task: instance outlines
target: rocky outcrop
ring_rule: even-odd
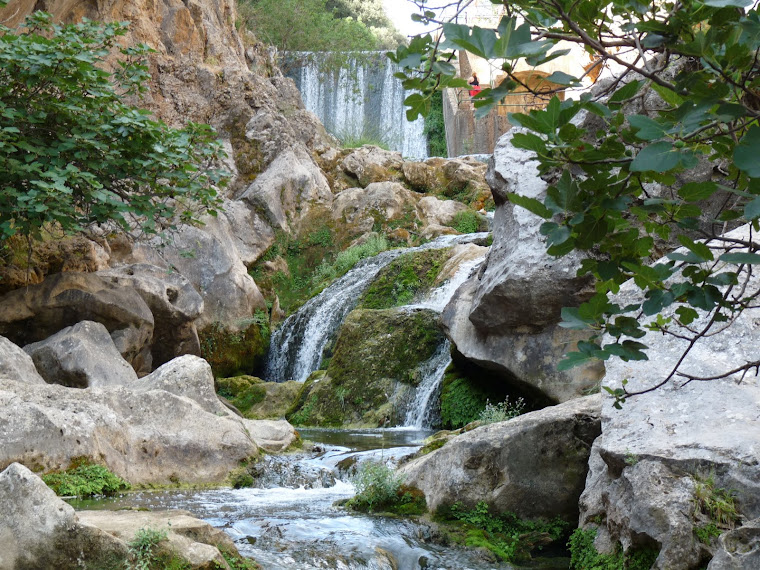
[[[719,546],[708,566],[708,570],[745,570],[760,568],[760,518],[745,523],[741,528],[727,532],[720,537],[718,542]]]
[[[90,321],[84,321],[66,328],[42,341],[25,346],[24,350],[31,356],[35,366],[40,372],[46,382],[76,388],[120,386],[127,386],[138,379],[136,373],[121,356],[115,346],[104,325]]]
[[[188,281],[181,274],[147,264],[134,264],[99,272],[98,274],[115,285],[135,290],[147,304],[154,318],[154,333],[151,347],[152,365],[155,368],[178,356],[186,354],[200,355],[200,346],[194,321],[203,313],[203,300]]]
[[[468,210],[468,208],[463,204],[454,200],[441,200],[432,196],[426,196],[419,200],[419,207],[427,223],[426,225],[432,224],[443,225],[450,225],[457,214]]]
[[[442,315],[442,321],[450,339],[464,357],[488,369],[502,372],[507,382],[538,391],[551,401],[563,402],[593,390],[603,374],[603,364],[596,363],[578,367],[566,372],[557,372],[556,365],[578,340],[586,340],[588,336],[559,328],[562,307],[578,305],[594,292],[587,279],[575,277],[582,258],[574,253],[555,259],[546,253],[545,239],[540,232],[542,219],[507,200],[507,193],[512,192],[542,200],[548,185],[539,177],[534,153],[511,146],[512,136],[521,129],[511,130],[499,140],[486,176],[497,204],[493,230],[494,242],[481,272],[460,289]]]
[[[578,498],[583,490],[591,445],[600,433],[600,396],[592,396],[523,415],[508,421],[486,425],[453,438],[442,447],[403,466],[400,471],[405,477],[405,484],[423,490],[430,511],[458,503],[471,510],[480,501],[486,502],[491,512],[500,513],[512,512],[523,518],[552,518],[557,516],[574,523],[578,513]]]
[[[7,380],[40,384],[46,383],[36,369],[31,357],[19,347],[4,337],[0,336],[0,382]]]
[[[554,325],[545,327],[541,332],[531,334],[517,330],[509,334],[490,334],[477,328],[469,318],[478,285],[477,279],[473,278],[460,287],[442,314],[441,321],[446,334],[463,357],[481,367],[502,374],[506,382],[528,394],[533,393],[538,401],[563,402],[580,397],[596,389],[604,374],[604,364],[599,362],[562,371],[557,370],[557,364],[576,342],[588,338],[584,333]],[[493,312],[500,312],[505,309],[493,307]]]
[[[412,218],[416,217],[416,207],[419,197],[399,183],[393,182],[378,182],[369,184],[366,188],[351,188],[344,190],[336,195],[332,212],[333,218],[355,226],[359,232],[366,232],[371,231],[376,221],[391,221],[401,217],[408,213]]]
[[[0,334],[20,346],[43,340],[65,328],[84,320],[98,322],[106,327],[118,351],[132,366],[138,374],[151,372],[150,345],[153,333],[154,321],[151,311],[138,293],[130,289],[116,286],[94,274],[69,272],[48,276],[42,283],[13,291],[0,298]]]
[[[352,178],[356,180],[362,188],[374,183],[394,180],[402,168],[403,160],[400,152],[388,151],[372,145],[366,145],[349,153],[341,162],[341,169]]]
[[[127,544],[95,527],[85,524],[80,524],[73,508],[62,500],[38,477],[27,468],[15,462],[0,473],[0,502],[3,506],[3,515],[0,519],[0,570],[57,569],[80,567],[107,568],[116,562],[127,559],[128,553]]]
[[[659,550],[656,569],[690,569],[702,567],[716,547],[714,542],[708,546],[695,539],[695,530],[712,522],[721,529],[760,517],[760,466],[756,455],[760,445],[760,384],[756,376],[735,374],[722,379],[688,382],[679,375],[662,386],[653,388],[667,378],[681,358],[679,372],[702,377],[718,376],[742,364],[756,359],[758,309],[747,309],[732,322],[730,330],[716,335],[703,337],[691,347],[687,339],[651,332],[640,340],[650,347],[647,361],[627,362],[610,359],[603,385],[615,391],[624,385],[629,392],[652,390],[629,398],[616,410],[612,396],[605,396],[602,415],[603,433],[594,445],[586,489],[581,499],[581,523],[585,526],[598,526],[597,547],[608,552],[620,543],[624,549],[656,546]],[[731,491],[740,520],[719,521],[699,506],[705,497],[710,502],[722,497],[721,490]],[[631,283],[626,283],[615,301],[623,304],[640,298],[640,291]],[[758,284],[758,278],[753,275],[747,286],[752,291]],[[730,538],[721,539],[721,544],[730,545]],[[691,325],[699,328],[699,320]]]

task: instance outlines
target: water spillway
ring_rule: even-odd
[[[406,119],[406,111],[403,101],[408,95],[398,78],[394,77],[397,67],[383,53],[371,54],[348,59],[345,66],[336,71],[324,71],[321,64],[326,56],[319,54],[297,54],[299,64],[292,66],[287,75],[296,82],[307,110],[314,112],[328,131],[342,140],[373,139],[384,143],[392,150],[400,151],[404,157],[419,159],[427,158],[427,140],[424,132],[424,121],[421,117],[411,122]]]

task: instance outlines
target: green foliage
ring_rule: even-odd
[[[620,551],[613,554],[599,554],[594,545],[594,540],[597,532],[594,528],[580,529],[574,531],[569,540],[568,545],[571,555],[570,570],[649,570],[657,559],[658,551],[651,549],[643,549],[624,553]]]
[[[502,402],[495,404],[491,404],[488,400],[484,409],[479,414],[477,419],[483,424],[487,424],[506,421],[522,414],[525,410],[525,402],[523,398],[517,398],[514,402],[510,402],[509,397]]]
[[[723,531],[714,523],[709,523],[702,525],[698,525],[694,527],[694,533],[698,540],[704,544],[710,544],[713,538],[715,538],[721,535]]]
[[[760,262],[760,251],[752,239],[722,237],[726,229],[747,223],[760,230],[760,126],[756,125],[760,80],[760,6],[747,0],[689,0],[666,6],[618,0],[551,4],[536,0],[511,0],[497,29],[473,28],[451,21],[443,24],[443,39],[439,42],[429,35],[416,38],[389,56],[404,70],[406,88],[417,90],[406,99],[410,119],[430,111],[432,94],[443,87],[464,86],[451,62],[458,48],[490,60],[500,60],[508,78],[494,89],[484,88],[474,104],[480,117],[509,92],[522,86],[514,72],[518,62],[536,66],[566,52],[553,49],[562,38],[580,44],[603,65],[615,61],[625,68],[618,80],[601,85],[598,92],[563,101],[553,98],[545,109],[510,115],[510,123],[528,128],[529,132],[514,135],[513,145],[536,152],[540,172],[553,180],[543,201],[511,193],[509,200],[546,220],[541,229],[551,255],[562,256],[574,251],[594,253],[578,271],[595,279],[596,295],[579,307],[564,310],[562,327],[587,330],[592,336],[563,362],[562,369],[597,359],[645,360],[648,347],[639,340],[650,330],[687,339],[688,351],[701,338],[730,323],[751,301],[755,292],[737,287],[748,270]],[[622,307],[609,301],[623,282],[630,280],[643,292],[644,302]],[[714,165],[723,175],[690,179],[688,175],[702,160]],[[630,101],[660,99],[645,115],[632,115]],[[578,85],[579,79],[557,71],[546,79],[561,86]],[[575,119],[587,112],[595,132],[587,132]],[[622,48],[641,54],[632,64],[617,55]],[[619,406],[630,393],[625,387],[611,391]],[[748,372],[759,363],[751,361],[724,374]],[[420,18],[424,21],[440,18],[432,8]],[[671,380],[678,372],[677,367],[650,390]],[[677,245],[684,250],[659,257]],[[612,339],[602,345],[602,334]]]
[[[442,94],[436,94],[431,97],[431,107],[430,112],[424,117],[424,127],[423,132],[427,138],[428,155],[435,157],[448,157],[448,152],[443,111],[443,99]]]
[[[484,230],[485,220],[477,213],[471,210],[465,210],[457,213],[454,217],[451,224],[452,227],[462,234],[473,233]]]
[[[253,560],[242,557],[237,554],[230,552],[223,548],[219,548],[230,570],[261,570],[261,566]]]
[[[443,428],[454,429],[460,428],[471,422],[477,420],[485,409],[492,394],[489,390],[475,384],[469,378],[457,376],[455,372],[445,376],[441,397],[441,419]]]
[[[370,309],[382,309],[400,306],[410,303],[420,294],[430,289],[433,285],[450,253],[448,249],[426,250],[400,256],[383,269],[363,295],[359,303],[359,307]]]
[[[62,472],[54,472],[42,475],[42,479],[58,496],[76,496],[81,497],[99,495],[111,495],[130,488],[130,484],[119,477],[103,466],[89,463],[88,459],[84,458],[72,462],[72,467]]]
[[[726,530],[734,528],[740,517],[733,492],[716,486],[713,474],[706,477],[695,477],[694,506],[694,515],[697,520],[707,517],[709,523]]]
[[[269,345],[270,337],[269,317],[263,310],[257,310],[252,318],[238,323],[241,330],[231,332],[220,323],[214,323],[199,332],[201,355],[211,366],[216,377],[228,377],[240,374],[252,373],[262,361]]]
[[[137,234],[152,234],[176,227],[177,223],[195,222],[203,212],[214,213],[220,202],[216,189],[226,183],[226,173],[213,167],[225,154],[209,126],[190,123],[182,129],[174,129],[150,117],[149,113],[124,104],[125,96],[141,94],[150,74],[141,59],[150,51],[146,46],[123,48],[113,74],[106,72],[106,59],[127,31],[125,23],[100,24],[87,21],[73,25],[53,25],[51,15],[35,11],[17,31],[0,25],[0,207],[0,241],[16,234],[39,239],[42,230],[51,226],[70,234],[97,224]]]
[[[216,382],[217,392],[220,396],[224,397],[244,415],[246,415],[250,408],[264,400],[267,394],[266,389],[261,385],[262,381],[255,377],[243,375],[229,378],[218,378]]]
[[[308,425],[315,407],[317,403],[317,399],[316,395],[312,395],[304,405],[294,413],[287,415],[288,421],[296,426]]]
[[[379,508],[386,508],[398,501],[398,494],[404,479],[385,463],[373,461],[365,461],[360,464],[355,475],[351,479],[356,489],[356,495],[347,503],[348,507],[356,510],[373,512]]]
[[[567,534],[568,524],[557,517],[549,521],[541,520],[524,520],[509,512],[498,515],[490,514],[486,503],[481,501],[471,510],[463,508],[461,504],[456,503],[447,511],[441,513],[445,519],[459,521],[463,526],[465,532],[464,541],[467,546],[486,548],[502,559],[508,562],[519,562],[529,560],[531,551],[558,540]]]
[[[167,539],[167,531],[148,528],[141,528],[136,533],[134,538],[129,544],[129,551],[131,558],[131,562],[128,566],[129,570],[153,570],[160,561],[158,549],[160,543]]]

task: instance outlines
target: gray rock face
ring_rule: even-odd
[[[600,543],[629,545],[647,541],[662,545],[656,568],[697,568],[703,555],[700,545],[693,538],[693,510],[694,481],[714,477],[715,487],[735,491],[738,511],[748,519],[760,518],[760,463],[757,458],[760,447],[760,383],[755,375],[742,378],[737,374],[721,380],[685,382],[680,375],[653,391],[629,397],[620,410],[614,409],[612,397],[605,397],[603,405],[603,434],[592,450],[592,467],[581,503],[581,524],[591,524],[592,519],[607,519],[599,531]],[[682,361],[680,371],[702,377],[715,376],[755,359],[760,323],[760,309],[748,309],[736,318],[727,331],[700,339]],[[604,384],[613,389],[620,388],[624,379],[630,392],[653,387],[668,377],[688,346],[687,340],[651,332],[640,341],[650,347],[647,361],[627,362],[610,359]],[[664,473],[659,479],[643,475],[637,465],[625,460],[632,457],[653,466],[648,471]],[[637,297],[637,289],[625,283],[616,302],[624,303]],[[673,489],[678,489],[680,507],[662,508],[674,497]],[[747,290],[755,290],[759,279],[753,275]],[[661,511],[668,512],[670,519],[663,518]],[[691,326],[700,327],[699,319]]]
[[[301,209],[310,202],[329,202],[332,198],[332,193],[324,175],[303,146],[297,145],[280,154],[269,166],[239,197],[256,210],[263,212],[265,218],[272,227],[289,230],[289,219],[301,213]]]
[[[486,369],[502,372],[508,382],[537,393],[537,397],[553,402],[563,402],[580,396],[597,386],[604,374],[604,365],[600,362],[577,367],[564,371],[557,371],[557,364],[574,343],[587,337],[580,332],[562,328],[555,325],[547,326],[540,332],[531,334],[517,330],[511,333],[499,334],[488,333],[476,328],[469,317],[477,287],[477,280],[472,278],[460,287],[442,314],[441,320],[445,333],[464,357]]]
[[[499,139],[486,176],[497,205],[493,227],[494,242],[485,268],[480,277],[470,316],[471,321],[480,330],[494,333],[521,332],[535,332],[559,322],[561,307],[577,306],[594,293],[586,278],[575,277],[582,258],[572,253],[559,259],[546,254],[545,237],[538,231],[544,220],[521,207],[514,205],[505,198],[511,192],[540,200],[544,198],[548,185],[538,176],[537,163],[533,152],[513,147],[511,141],[513,136],[525,129],[513,128]]]
[[[42,283],[13,291],[0,298],[0,334],[20,346],[43,340],[63,329],[84,320],[99,322],[106,327],[118,351],[132,366],[138,374],[151,372],[150,343],[153,335],[154,319],[149,308],[137,292],[126,288],[114,286],[95,274],[69,272],[48,276]]]
[[[19,347],[4,337],[0,336],[0,381],[7,380],[40,384],[45,382],[44,378],[38,373],[30,356]]]
[[[120,386],[126,386],[137,379],[137,374],[121,356],[115,346],[104,325],[90,321],[83,321],[73,326],[67,327],[45,340],[25,346],[24,351],[30,355],[36,367],[46,382],[76,388]]]
[[[498,512],[511,511],[524,518],[560,516],[571,522],[578,514],[577,501],[583,489],[591,445],[600,432],[599,396],[592,396],[523,415],[509,421],[486,425],[456,437],[434,452],[414,460],[401,468],[407,484],[423,490],[431,511],[460,501],[466,508],[472,508],[480,501],[485,501],[491,510]]]
[[[106,567],[106,560],[125,559],[127,555],[127,545],[96,528],[79,524],[73,508],[58,497],[43,481],[24,466],[14,462],[0,474],[0,502],[3,506],[3,515],[0,519],[0,570],[58,569],[80,567],[100,568]]]
[[[427,225],[431,224],[442,225],[446,225],[450,224],[458,213],[469,210],[464,204],[453,200],[441,200],[433,196],[427,196],[420,199],[419,206]]]
[[[745,524],[740,528],[726,533],[719,537],[719,548],[708,566],[708,570],[752,570],[760,568],[760,519],[755,519]]]
[[[378,182],[369,184],[366,188],[351,188],[344,190],[336,195],[333,208],[333,218],[337,220],[341,219],[350,224],[355,224],[364,231],[371,231],[374,223],[374,215],[380,214],[386,220],[392,220],[401,216],[408,210],[416,216],[416,207],[419,196],[399,183],[393,182]]]
[[[222,416],[229,415],[228,410],[215,394],[213,374],[210,366],[204,359],[190,355],[185,355],[172,360],[160,367],[152,373],[131,384],[130,388],[134,391],[141,392],[152,390],[162,390],[178,396],[191,399],[207,412]]]
[[[372,183],[389,179],[389,169],[398,171],[402,168],[403,160],[400,152],[388,151],[372,145],[366,145],[346,155],[340,166],[344,172],[356,178],[361,186],[365,187]]]
[[[258,454],[258,446],[247,430],[250,424],[236,417],[208,412],[192,399],[162,390],[134,391],[122,387],[78,390],[55,385],[34,385],[6,380],[0,383],[0,468],[16,462],[49,470],[66,468],[74,457],[85,456],[104,462],[112,471],[134,484],[147,483],[168,484],[174,480],[198,483],[221,482],[241,461]],[[258,433],[270,447],[273,440],[282,435],[281,447],[286,447],[295,440],[295,431],[285,422],[280,422],[273,433],[261,429]]]
[[[151,351],[153,368],[157,367],[180,355],[187,354],[200,355],[200,346],[194,322],[203,312],[203,300],[188,281],[178,273],[147,264],[136,264],[98,272],[98,274],[115,285],[136,290],[153,313],[155,323]]]

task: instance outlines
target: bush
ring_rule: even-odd
[[[151,570],[160,560],[158,550],[159,544],[167,539],[167,531],[147,528],[142,528],[138,530],[133,539],[129,544],[129,550],[131,562],[128,566],[129,570]]]
[[[466,210],[460,212],[455,215],[452,221],[451,226],[459,232],[463,234],[474,233],[478,232],[483,224],[481,216],[472,210]]]
[[[372,512],[379,507],[390,505],[397,501],[398,494],[404,479],[384,463],[372,461],[367,461],[360,464],[356,474],[352,479],[357,491],[356,496],[349,501],[348,506],[356,510]]]
[[[51,15],[35,11],[17,31],[0,25],[0,188],[0,241],[16,234],[39,240],[42,230],[54,228],[68,234],[96,224],[139,234],[155,234],[180,222],[194,222],[205,212],[212,212],[220,203],[216,187],[226,184],[227,173],[211,167],[225,155],[210,126],[190,123],[182,129],[174,129],[151,118],[148,112],[124,105],[125,96],[142,93],[150,76],[141,59],[151,50],[146,46],[123,48],[115,73],[107,73],[106,59],[127,31],[127,25],[118,23],[99,24],[87,21],[73,25],[53,25]]]
[[[507,397],[502,403],[492,404],[488,400],[485,407],[478,416],[478,420],[483,424],[487,424],[506,421],[522,414],[525,410],[525,402],[523,398],[518,398],[512,404]]]
[[[58,496],[76,496],[111,495],[130,488],[130,484],[119,477],[103,466],[92,464],[85,460],[75,461],[71,468],[62,472],[55,472],[42,475],[42,479]]]
[[[618,551],[613,554],[601,554],[595,549],[594,542],[597,530],[593,528],[583,529],[578,528],[574,531],[570,537],[568,544],[571,555],[570,568],[576,570],[649,570],[658,556],[658,551],[651,549],[632,550],[625,553]]]

